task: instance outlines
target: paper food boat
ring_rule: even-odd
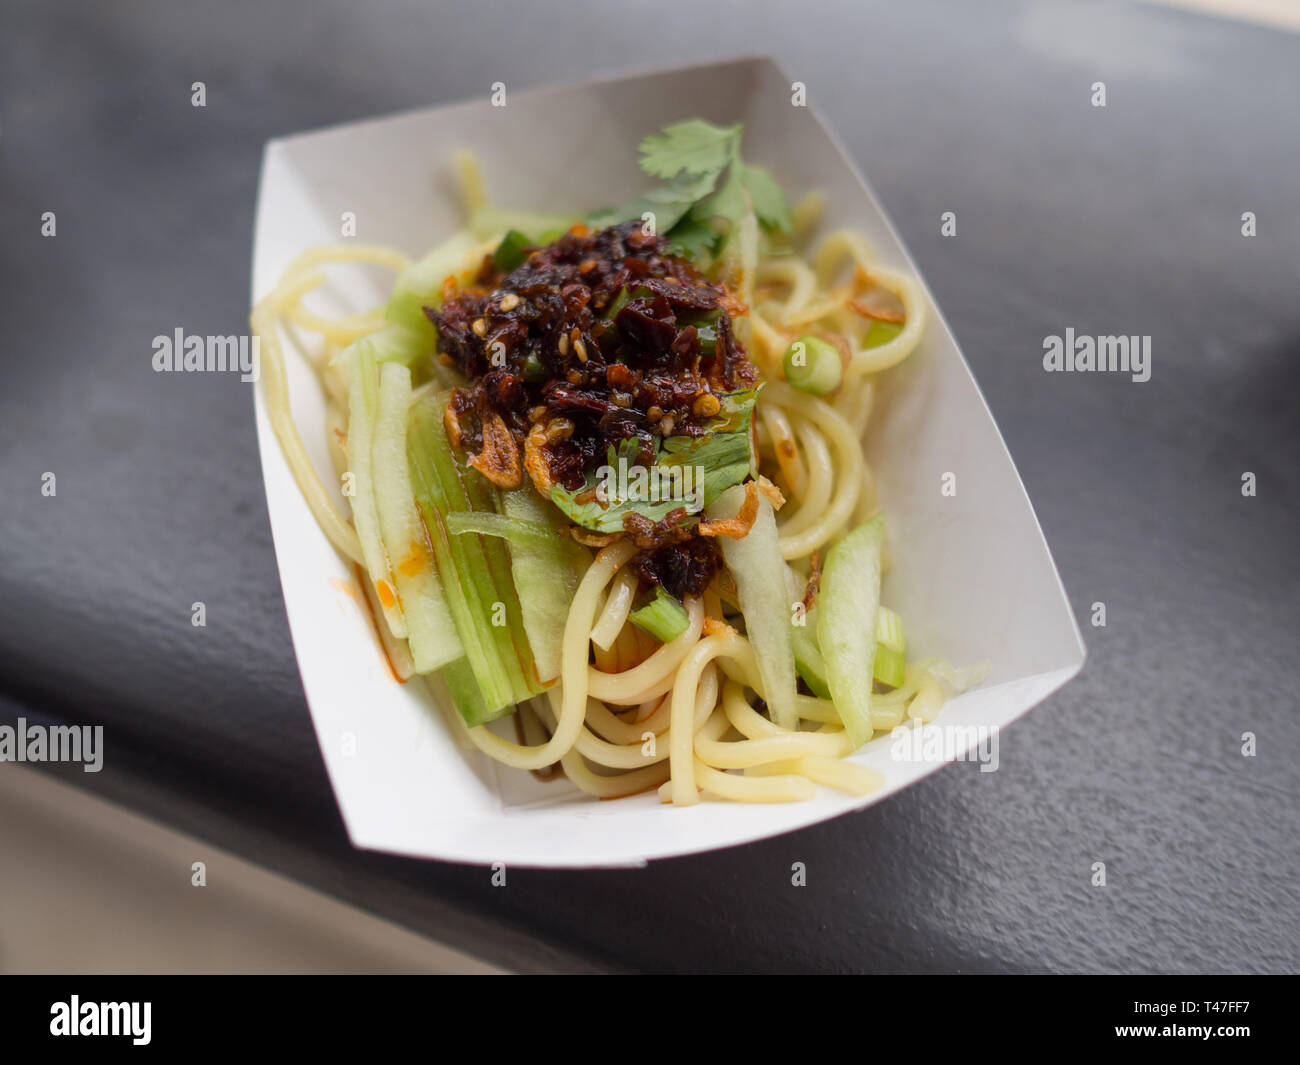
[[[343,212],[354,213],[358,242],[391,244],[416,257],[464,226],[451,151],[469,147],[479,158],[492,204],[510,207],[580,211],[627,200],[651,184],[636,164],[639,139],[670,122],[697,115],[719,123],[744,122],[746,157],[769,168],[794,198],[815,187],[826,196],[825,230],[851,225],[866,233],[884,263],[916,272],[879,205],[847,157],[809,108],[791,106],[791,79],[770,59],[750,59],[530,93],[510,93],[503,108],[486,100],[413,112],[271,141],[264,152],[252,271],[254,300],[266,294],[295,255],[315,245],[339,242]],[[797,829],[887,798],[940,766],[892,756],[890,738],[877,739],[853,757],[883,772],[885,788],[864,801],[822,787],[809,803],[754,806],[707,800],[689,809],[660,804],[654,793],[606,802],[585,797],[563,779],[547,783],[459,749],[422,683],[397,684],[385,667],[352,571],[321,534],[289,471],[267,417],[259,385],[256,418],[271,523],[292,636],[319,744],[351,839],[357,847],[459,862],[551,867],[613,866],[721,848]],[[893,559],[882,597],[906,619],[910,657],[937,656],[954,665],[990,664],[985,682],[945,706],[939,725],[1004,727],[1074,676],[1085,659],[1082,641],[1038,523],[1006,447],[950,331],[930,299],[929,325],[919,351],[887,376],[878,394],[867,450],[887,516]],[[334,480],[326,448],[323,393],[309,368],[287,348],[292,404],[307,449],[328,483]],[[334,314],[383,303],[391,277],[338,267],[318,308]],[[939,491],[946,473],[955,474],[956,495]]]

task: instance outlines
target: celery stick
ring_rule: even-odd
[[[457,698],[457,708],[471,727],[513,711],[512,685],[490,626],[490,603],[484,599],[484,590],[491,586],[480,544],[475,537],[448,535],[443,516],[455,509],[465,509],[467,505],[458,477],[447,478],[439,460],[440,454],[451,454],[442,424],[442,405],[433,397],[412,404],[408,421],[408,457],[417,503],[433,548],[444,593],[478,691],[477,700]],[[444,677],[454,693],[463,689],[463,672],[453,668],[451,677],[445,669]]]
[[[405,326],[423,337],[428,337],[434,329],[423,310],[425,306],[440,306],[442,302],[442,288],[444,282],[450,275],[462,283],[467,282],[480,264],[474,260],[473,253],[479,243],[469,234],[461,233],[435,248],[422,259],[408,266],[398,277],[385,312],[387,321]]]
[[[448,515],[446,522],[449,532],[454,535],[478,534],[502,538],[512,547],[540,547],[555,539],[555,531],[548,525],[535,521],[515,519],[504,514],[475,511],[471,512],[459,512]]]
[[[366,568],[380,602],[385,620],[393,636],[405,639],[407,628],[380,532],[371,466],[373,424],[377,405],[377,368],[372,358],[359,358],[353,369],[349,403],[349,416],[346,450],[352,481],[351,509]]]
[[[874,679],[893,688],[902,685],[905,661],[901,619],[890,609],[881,605],[877,613],[877,643],[873,667]],[[811,691],[821,698],[830,699],[825,661],[817,642],[816,629],[819,612],[816,604],[805,614],[805,626],[795,626],[792,632],[796,669]]]
[[[407,625],[409,645],[417,673],[428,673],[464,655],[438,579],[435,559],[415,504],[410,479],[406,445],[407,414],[411,398],[411,376],[408,367],[390,361],[381,370],[372,446],[372,474],[380,528]]]
[[[481,545],[493,591],[491,621],[502,620],[504,624],[492,624],[492,632],[497,641],[503,661],[507,664],[515,700],[521,702],[544,690],[524,624],[522,606],[513,579],[510,551],[502,540],[496,537],[480,537]],[[460,477],[472,510],[487,513],[495,513],[501,506],[501,492],[477,471],[460,461],[453,451],[450,456]],[[445,395],[439,398],[444,405],[447,399]]]
[[[526,485],[518,490],[502,493],[506,519],[533,527],[545,527],[550,535],[540,541],[509,537],[513,580],[523,609],[523,621],[539,677],[546,684],[560,675],[563,637],[570,604],[591,561],[591,551],[572,540],[565,529],[559,510]]]
[[[826,671],[825,662],[817,643],[816,628],[818,613],[816,605],[805,614],[804,626],[792,626],[792,641],[796,670],[814,694],[823,699],[831,699],[830,692],[826,682]]]
[[[645,605],[631,612],[628,618],[636,625],[663,643],[671,642],[689,628],[689,616],[681,602],[661,587],[656,587],[654,598]]]
[[[421,333],[400,324],[390,324],[355,341],[352,347],[358,355],[369,355],[378,366],[392,361],[410,367],[422,357],[431,357],[434,349],[434,344],[426,331]],[[342,358],[347,349],[336,358]]]
[[[893,609],[880,605],[877,614],[877,642],[900,654],[904,653],[906,649],[905,636],[901,617]]]
[[[883,515],[878,515],[847,535],[827,553],[817,606],[820,615],[817,624],[818,645],[825,661],[830,694],[855,750],[873,736],[871,704],[880,586],[880,556],[883,531]]]
[[[553,231],[566,232],[579,218],[572,216],[536,211],[484,207],[473,213],[470,220],[470,228],[476,239],[482,241],[515,230],[537,244],[547,243],[541,239]]]
[[[773,509],[766,498],[759,494],[757,519],[747,535],[739,540],[724,536],[718,538],[728,570],[735,582],[749,640],[754,650],[764,688],[763,695],[774,723],[793,731],[798,727],[797,694],[790,608],[783,576],[786,566],[781,553]],[[747,495],[744,486],[737,485],[723,492],[707,510],[710,520],[734,518]]]
[[[905,655],[893,649],[878,641],[876,646],[873,664],[873,677],[882,683],[895,688],[899,687],[903,682],[905,670]]]

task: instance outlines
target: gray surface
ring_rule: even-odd
[[[932,4],[646,4],[486,5],[438,13],[428,4],[217,4],[182,13],[172,4],[0,4],[0,327],[5,357],[0,416],[0,721],[22,714],[106,724],[108,767],[75,781],[384,914],[513,966],[841,970],[1250,970],[1298,968],[1297,719],[1295,690],[1297,459],[1300,38],[1161,10],[1108,5]],[[1090,645],[1084,675],[1003,736],[999,773],[956,765],[870,810],[783,838],[634,872],[517,873],[495,891],[482,870],[356,853],[347,844],[317,752],[284,621],[245,384],[152,374],[149,341],[157,332],[228,333],[244,328],[254,190],[262,141],[292,131],[482,93],[496,79],[518,88],[760,50],[775,53],[800,77],[881,196],[969,358],[1026,483]],[[1080,333],[1153,335],[1152,381],[1042,373],[1041,338],[1073,325]],[[938,215],[957,211],[958,237],[939,238]],[[1107,603],[1108,627],[1087,627],[1089,603]],[[58,212],[58,238],[39,237],[43,210]],[[192,81],[207,82],[208,108],[189,107]],[[207,602],[208,628],[190,627],[189,604]],[[1089,107],[1089,85],[1107,82],[1108,107]],[[58,472],[58,497],[39,496],[43,471]],[[1243,210],[1258,213],[1259,236],[1239,235]],[[1240,496],[1244,470],[1259,475],[1259,497]],[[793,861],[808,863],[808,887],[789,885]],[[1240,756],[1242,732],[1258,734],[1258,757]],[[1107,863],[1108,887],[1088,885],[1096,860]]]

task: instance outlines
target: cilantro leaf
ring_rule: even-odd
[[[691,212],[691,217],[698,221],[707,221],[713,218],[720,218],[733,223],[749,210],[749,206],[744,187],[736,172],[737,167],[733,167],[726,180],[718,190],[694,205]]]
[[[687,215],[696,202],[712,193],[718,177],[718,171],[706,174],[680,173],[666,185],[651,190],[622,207],[604,210],[590,215],[588,221],[594,228],[602,228],[651,213],[655,216],[655,232],[665,234]]]
[[[756,216],[764,227],[790,233],[793,227],[792,215],[783,190],[767,170],[757,166],[742,164],[740,170],[741,178],[752,202]]]
[[[647,136],[640,144],[641,168],[650,175],[668,179],[683,171],[699,174],[720,172],[730,160],[739,138],[741,126],[719,127],[700,119],[692,119],[665,127],[661,134]]]
[[[669,252],[693,260],[705,254],[710,254],[715,250],[721,235],[708,222],[697,219],[693,212],[672,227],[669,237]]]
[[[768,233],[791,233],[792,214],[780,186],[766,169],[744,163],[740,156],[742,126],[720,127],[697,118],[667,126],[659,134],[646,137],[640,145],[642,170],[668,181],[624,206],[594,213],[587,220],[597,229],[653,213],[655,232],[668,238],[670,252],[694,259],[717,252],[727,227],[733,228],[752,214]],[[714,223],[719,220],[729,224],[721,229]]]

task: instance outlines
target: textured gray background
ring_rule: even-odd
[[[103,722],[110,756],[104,773],[70,779],[329,891],[507,965],[686,970],[1293,970],[1300,965],[1296,660],[1300,310],[1300,37],[1154,9],[1107,4],[694,2],[440,5],[415,3],[42,4],[1,2],[0,20],[0,717]],[[493,890],[483,870],[359,853],[348,845],[320,762],[290,646],[267,521],[246,384],[151,373],[149,340],[158,332],[231,333],[245,328],[253,205],[262,143],[274,135],[483,93],[498,79],[518,89],[657,65],[771,51],[801,79],[882,198],[970,360],[1032,497],[1090,647],[1084,674],[1003,736],[999,773],[958,765],[863,813],[765,843],[620,873],[511,872],[508,889]],[[1153,336],[1153,380],[1042,373],[1041,338],[1064,330]],[[958,238],[938,236],[942,211],[958,212]],[[1088,627],[1089,603],[1107,603],[1108,627]],[[190,627],[189,603],[207,602],[208,628]],[[208,108],[189,106],[192,81],[207,82]],[[39,236],[44,210],[58,212],[58,238]],[[1106,861],[1110,885],[1091,888],[1090,865]],[[1258,498],[1240,496],[1244,470],[1259,475]],[[1244,210],[1258,213],[1258,237],[1239,235]],[[794,860],[808,864],[808,887],[789,886]],[[45,470],[58,473],[57,499],[38,493]],[[1109,88],[1105,110],[1088,105],[1094,80]],[[1242,732],[1258,734],[1258,757],[1240,756]]]

